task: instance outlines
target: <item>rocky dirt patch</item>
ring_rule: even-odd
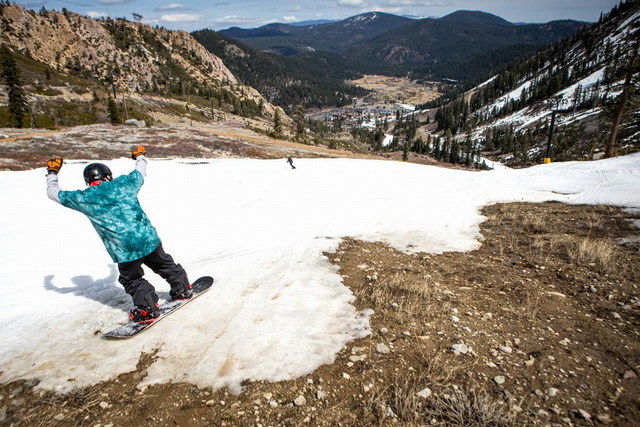
[[[234,120],[207,125],[200,122],[191,127],[188,123],[180,125],[161,125],[146,127],[100,124],[74,127],[57,131],[40,131],[33,129],[4,129],[0,136],[0,170],[22,170],[44,167],[48,158],[58,156],[68,159],[94,159],[106,160],[127,156],[132,147],[141,144],[148,148],[149,155],[156,158],[167,157],[198,158],[247,158],[270,159],[293,157],[378,157],[371,155],[354,153],[270,138],[251,129],[255,123],[248,119],[241,121]]]
[[[619,245],[615,241],[639,233],[629,220],[631,213],[608,207],[573,206],[549,203],[494,205],[483,210],[488,219],[481,227],[485,240],[481,248],[470,253],[404,254],[384,244],[346,239],[335,253],[325,255],[338,267],[346,285],[353,290],[358,308],[373,308],[371,336],[353,342],[337,355],[335,362],[297,380],[274,383],[247,381],[238,396],[223,390],[200,389],[188,384],[168,384],[137,389],[154,354],[143,355],[136,372],[122,375],[118,379],[64,395],[37,390],[37,380],[0,385],[0,424],[5,425],[217,425],[472,425],[637,425],[640,415],[640,382],[637,376],[640,363],[638,278],[640,274],[640,254],[637,247]]]

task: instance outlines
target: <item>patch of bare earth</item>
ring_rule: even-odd
[[[35,381],[5,384],[0,387],[0,425],[216,425],[409,425],[610,425],[633,426],[640,420],[640,382],[637,376],[640,362],[638,278],[640,274],[639,249],[616,244],[614,240],[638,233],[629,223],[629,214],[615,208],[545,204],[498,204],[483,209],[488,219],[481,227],[485,240],[481,248],[469,253],[403,254],[386,245],[346,239],[335,253],[327,254],[355,295],[357,308],[373,308],[371,336],[351,343],[337,355],[335,362],[297,380],[274,383],[246,381],[239,396],[224,390],[199,389],[187,384],[169,384],[136,389],[154,355],[143,355],[137,372],[122,375],[118,379],[65,395],[38,390]]]
[[[296,158],[334,157],[375,158],[379,157],[365,153],[360,154],[347,151],[330,149],[323,146],[309,145],[286,140],[270,138],[251,129],[255,123],[246,118],[244,122],[234,120],[212,124],[195,123],[191,126],[187,124],[179,125],[158,125],[150,127],[141,127],[103,124],[80,126],[55,131],[19,130],[5,129],[7,138],[0,139],[0,170],[23,170],[44,167],[48,158],[62,156],[65,160],[78,159],[87,159],[106,160],[128,156],[132,148],[138,145],[145,145],[151,158],[191,158],[204,159],[227,158],[285,159],[289,156]]]
[[[383,101],[388,101],[399,102],[417,105],[429,102],[438,98],[442,95],[437,91],[437,86],[431,85],[423,85],[404,77],[377,75],[366,75],[359,79],[350,81],[351,84],[371,90],[374,92],[373,98]]]

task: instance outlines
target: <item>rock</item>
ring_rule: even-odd
[[[537,416],[542,418],[545,417],[549,417],[549,413],[543,409],[539,409],[537,413]]]
[[[376,350],[378,353],[385,354],[389,354],[391,351],[388,346],[383,343],[380,343],[376,345]]]
[[[62,413],[60,413],[56,415],[52,418],[57,421],[61,421],[65,419],[65,415]]]
[[[587,412],[582,409],[578,409],[578,410],[571,411],[572,415],[576,418],[581,419],[588,421],[592,420],[591,419],[591,415]]]
[[[275,408],[278,407],[278,402],[274,400],[271,400],[269,403],[269,404],[271,408]]]
[[[549,387],[546,392],[549,397],[555,397],[557,394],[559,390],[555,388],[551,387]]]
[[[386,328],[384,327],[379,330],[379,332],[382,336],[383,335],[389,332],[390,331]]]
[[[524,362],[526,366],[533,366],[535,362],[535,359],[531,358],[529,359],[528,360]]]
[[[268,401],[272,399],[273,395],[272,393],[268,393],[268,392],[263,394],[264,399]]]
[[[130,126],[142,127],[146,127],[146,122],[143,120],[130,119],[126,120],[124,124]]]
[[[451,345],[450,350],[455,353],[463,354],[467,354],[469,352],[469,348],[466,344],[460,343],[459,344],[455,344]]]
[[[493,379],[493,380],[496,384],[501,385],[505,383],[506,379],[504,376],[495,376]]]
[[[453,315],[450,318],[451,321],[455,323],[460,321],[460,320],[457,316]]]
[[[26,403],[26,399],[22,398],[16,398],[12,400],[11,404],[17,407],[19,407],[25,404]]]
[[[206,406],[211,407],[215,405],[215,401],[213,400],[209,400],[206,402]]]
[[[321,400],[325,399],[327,395],[324,391],[320,390],[318,390],[316,394],[317,399]]]
[[[513,349],[511,347],[507,346],[499,346],[498,348],[501,352],[509,354],[510,353],[512,353]]]
[[[487,321],[487,320],[491,320],[493,316],[492,313],[488,312],[486,313],[482,316],[482,320]]]
[[[602,413],[597,415],[596,416],[596,420],[601,423],[604,424],[608,424],[611,422],[611,418],[609,414]]]
[[[103,410],[108,408],[109,407],[109,403],[104,401],[101,401],[99,405],[102,410],[103,408]]]
[[[565,338],[557,343],[561,344],[559,345],[568,346],[570,344],[570,340],[567,338]]]
[[[306,404],[306,400],[304,396],[300,395],[294,400],[294,404],[297,406],[303,406]]]
[[[637,378],[637,374],[632,370],[626,370],[623,376],[624,379],[628,379]]]
[[[346,380],[350,379],[350,375],[346,373],[343,372],[342,374],[342,378],[344,379],[348,379]]]
[[[6,420],[6,416],[7,408],[8,407],[4,406],[0,408],[0,423],[2,423]]]
[[[424,389],[416,393],[416,396],[426,399],[430,397],[432,394],[432,390],[428,388],[424,388]]]
[[[364,354],[360,355],[353,355],[349,357],[349,360],[353,362],[360,362],[365,360],[366,359],[366,355]]]

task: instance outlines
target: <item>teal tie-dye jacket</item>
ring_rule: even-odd
[[[144,178],[141,172],[137,169],[126,175],[122,175],[111,181],[104,181],[98,185],[81,190],[71,191],[59,191],[58,196],[59,200],[62,205],[81,212],[87,216],[100,237],[114,262],[119,263],[132,261],[143,257],[154,251],[161,243],[156,231],[140,205],[137,195],[144,182]]]

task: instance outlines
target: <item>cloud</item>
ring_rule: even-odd
[[[338,0],[337,2],[338,6],[343,7],[361,7],[365,5],[365,1],[363,0]]]
[[[90,18],[96,19],[101,18],[106,18],[110,15],[106,12],[90,11],[88,11],[87,14]]]
[[[136,0],[97,0],[97,3],[103,5],[115,5],[122,4],[131,3]]]
[[[181,4],[177,3],[172,3],[162,6],[158,7],[153,10],[157,12],[170,11],[182,11],[189,10],[188,8]]]
[[[281,22],[281,21],[273,19],[266,19],[249,17],[238,15],[227,15],[222,17],[209,20],[209,23],[218,28],[234,27],[251,28],[255,28],[272,23]]]
[[[283,19],[284,22],[295,22],[299,20],[294,16],[284,16]]]
[[[203,16],[199,14],[177,13],[175,14],[165,14],[161,15],[160,20],[161,21],[175,23],[184,23],[201,21],[203,18]]]
[[[449,6],[453,4],[451,0],[444,1],[440,0],[386,0],[385,3],[389,6],[396,6],[409,7],[407,6],[416,7],[422,7],[445,6]]]

